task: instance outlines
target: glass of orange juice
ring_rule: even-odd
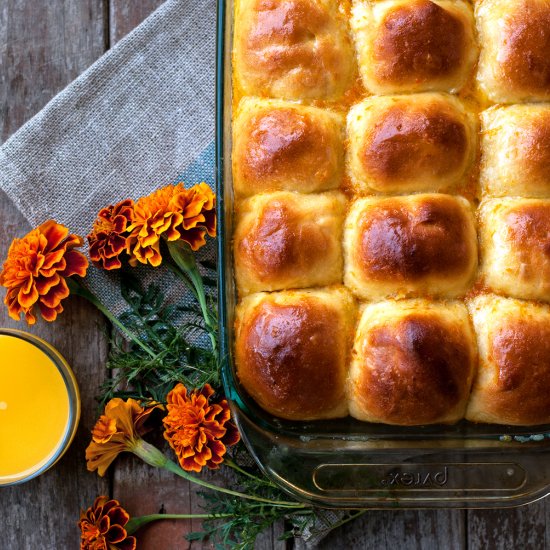
[[[75,377],[64,358],[50,344],[35,336],[18,330],[0,329],[0,487],[28,481],[46,471],[57,462],[69,446],[75,434],[80,415],[80,397]]]

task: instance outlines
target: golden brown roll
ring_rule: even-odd
[[[482,270],[486,285],[495,292],[517,298],[550,301],[550,199],[522,199],[504,198],[483,201],[479,209]]]
[[[402,193],[447,190],[463,180],[473,161],[477,128],[474,116],[465,110],[461,102],[452,96],[438,93],[425,93],[412,95],[372,97],[354,106],[348,115],[348,136],[349,144],[348,163],[353,184],[357,192]]]
[[[309,420],[342,417],[348,413],[345,389],[356,311],[354,300],[344,287],[334,287],[329,289],[292,291],[253,294],[245,298],[236,309],[235,359],[238,378],[247,392],[264,410],[278,417],[293,420]]]
[[[476,17],[481,50],[478,68],[478,81],[481,88],[492,101],[502,103],[513,103],[531,100],[535,101],[550,100],[550,2],[546,0],[479,0],[476,6]]]
[[[243,296],[254,292],[306,287],[323,286],[342,282],[343,264],[341,246],[343,220],[346,207],[346,198],[341,192],[307,195],[288,192],[278,192],[271,194],[260,194],[244,201],[238,209],[234,243],[235,273],[239,295]]]
[[[338,188],[342,179],[344,162],[343,157],[343,116],[331,111],[279,100],[265,100],[254,98],[244,98],[240,103],[233,124],[233,183],[236,196],[246,196],[261,192],[280,190],[300,191],[304,193],[315,192]]]
[[[465,198],[441,194],[428,194],[403,197],[381,198],[371,197],[360,199],[353,203],[344,225],[345,284],[359,297],[373,300],[391,296],[399,297],[425,295],[452,297],[465,293],[474,278],[477,265],[477,241],[472,207]]]
[[[374,94],[427,91],[431,90],[456,92],[464,86],[471,74],[477,55],[472,7],[467,2],[451,0],[390,0],[371,3],[364,0],[359,0],[354,6],[351,24],[354,32],[360,72],[366,87]]]
[[[479,353],[479,365],[466,415],[467,419],[476,422],[492,423],[524,426],[550,423],[550,308],[546,305],[489,295],[483,295],[474,299],[469,305],[477,337]]]
[[[290,99],[338,99],[353,81],[355,74],[355,57],[346,22],[338,9],[338,2],[334,0],[237,0],[235,4],[234,70],[237,87],[245,94]]]
[[[459,302],[441,303],[425,300],[407,300],[382,302],[368,305],[364,308],[355,337],[349,384],[349,408],[351,416],[365,421],[401,425],[416,425],[438,423],[453,423],[462,418],[467,404],[476,362],[476,346],[466,307]]]
[[[482,113],[482,157],[480,179],[484,194],[497,197],[504,196],[540,197],[550,198],[550,104],[529,104],[490,108]]]

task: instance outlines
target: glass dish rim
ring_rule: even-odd
[[[550,466],[545,469],[545,458],[550,451],[550,425],[528,426],[480,425],[465,421],[452,425],[412,426],[402,427],[350,420],[361,427],[361,433],[335,432],[333,428],[311,433],[312,423],[280,420],[269,415],[253,402],[239,386],[232,358],[232,328],[230,291],[235,302],[230,230],[226,193],[231,194],[231,188],[224,185],[230,181],[231,120],[226,124],[233,108],[231,74],[233,9],[234,1],[218,0],[216,64],[216,123],[215,148],[218,225],[218,286],[219,328],[223,384],[236,422],[250,451],[262,470],[273,480],[299,500],[326,507],[371,508],[474,508],[519,506],[542,498],[550,492]],[[299,485],[305,478],[297,474],[305,465],[291,472],[280,463],[275,464],[268,448],[275,449],[288,443],[295,455],[310,458],[317,448],[319,460],[324,461],[336,449],[352,460],[361,460],[361,453],[368,458],[364,465],[373,467],[370,451],[388,467],[419,466],[434,466],[429,457],[439,456],[441,466],[474,465],[482,460],[488,476],[492,476],[492,466],[502,466],[503,453],[526,473],[525,484],[505,497],[498,489],[483,495],[466,483],[462,489],[466,496],[455,498],[451,489],[438,495],[403,492],[387,495],[341,499],[333,492],[314,494],[309,487]],[[408,464],[399,459],[409,451]],[[321,421],[328,425],[334,421]],[[342,443],[339,449],[334,442]]]

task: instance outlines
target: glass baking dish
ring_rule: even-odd
[[[328,421],[294,422],[278,419],[261,410],[241,387],[234,369],[232,344],[236,295],[232,259],[233,203],[231,164],[233,3],[219,0],[217,30],[216,134],[216,174],[218,221],[219,287],[219,319],[224,386],[243,439],[259,465],[269,477],[299,500],[326,507],[379,508],[460,508],[511,507],[531,502],[550,494],[550,425],[530,428],[472,424],[464,421],[452,426],[400,427],[365,423],[349,418]]]

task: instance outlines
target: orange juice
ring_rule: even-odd
[[[78,392],[74,378],[64,360],[51,346],[29,334],[7,330],[0,330],[0,485],[15,483],[34,477],[51,466],[63,453],[74,434],[79,412]]]

